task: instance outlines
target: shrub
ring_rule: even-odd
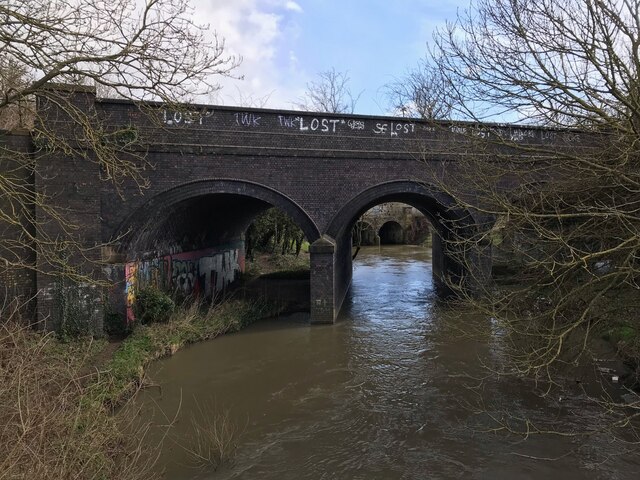
[[[155,288],[142,288],[136,294],[136,298],[133,307],[134,313],[136,320],[143,324],[158,322],[164,322],[168,320],[175,307],[173,300],[165,293]]]

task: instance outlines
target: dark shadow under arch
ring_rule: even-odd
[[[378,231],[378,235],[380,239],[380,245],[391,244],[400,244],[404,243],[404,230],[401,224],[395,220],[388,220],[382,224]]]
[[[288,214],[303,231],[309,242],[313,242],[321,236],[317,226],[301,206],[285,195],[271,188],[252,182],[229,179],[204,179],[183,184],[157,194],[135,210],[120,224],[111,237],[117,240],[119,252],[125,253],[141,238],[142,232],[149,232],[153,233],[149,226],[155,223],[163,222],[172,212],[175,206],[191,200],[211,196],[227,196],[230,205],[239,201],[259,203],[264,204],[263,208],[274,206]]]

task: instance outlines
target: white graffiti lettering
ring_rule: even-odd
[[[490,138],[490,131],[487,130],[483,128],[476,128],[472,130],[472,135],[473,135],[482,139],[486,139]]]
[[[300,117],[278,115],[278,119],[280,127],[291,128],[297,128],[300,121]]]
[[[392,137],[398,137],[399,134],[407,134],[415,132],[415,123],[404,123],[388,122],[386,123],[376,123],[373,133],[380,135],[388,135]]]
[[[336,131],[336,125],[339,123],[344,123],[344,120],[334,119],[320,118],[312,118],[309,123],[305,125],[305,119],[302,117],[298,117],[300,131],[319,131],[325,133],[329,132],[334,134]]]
[[[169,111],[163,108],[162,115],[163,122],[167,125],[187,125],[194,124],[203,125],[203,121],[213,115],[213,110],[199,111]]]
[[[541,133],[541,139],[544,141],[555,141],[557,134],[556,132],[542,130]]]
[[[580,138],[578,134],[572,133],[563,133],[562,138],[565,142],[569,143],[573,143],[578,142]]]
[[[240,126],[255,127],[259,127],[261,118],[252,113],[236,113],[234,114],[236,125]]]
[[[510,133],[509,138],[510,141],[519,142],[523,141],[528,138],[532,138],[536,137],[534,131],[530,130],[514,130],[512,129]]]
[[[353,130],[364,130],[365,128],[365,122],[362,120],[349,120],[346,124]]]
[[[451,133],[478,137],[484,139],[488,139],[494,136],[498,139],[506,140],[514,142],[521,142],[527,139],[537,138],[537,132],[533,130],[508,128],[495,128],[471,127],[452,125],[450,128]]]

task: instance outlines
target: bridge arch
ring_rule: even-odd
[[[382,224],[378,232],[378,237],[379,235],[381,245],[390,244],[402,244],[404,241],[405,233],[402,225],[398,222],[394,220],[388,220]]]
[[[345,205],[332,219],[327,230],[327,234],[337,239],[352,228],[357,219],[365,212],[377,204],[392,202],[401,202],[415,207],[428,218],[439,233],[444,234],[446,221],[455,221],[459,227],[469,227],[476,224],[472,213],[460,208],[453,198],[429,184],[410,180],[398,180],[384,183],[368,188],[351,199]]]
[[[302,207],[289,197],[274,189],[254,182],[231,179],[203,179],[182,184],[159,193],[138,207],[123,220],[113,233],[111,238],[116,240],[119,252],[129,256],[134,252],[149,250],[153,243],[157,243],[158,233],[167,228],[167,221],[173,217],[189,211],[190,207],[202,207],[202,203],[208,200],[214,202],[209,204],[209,209],[218,208],[225,211],[217,212],[210,212],[214,219],[225,219],[233,232],[228,232],[228,236],[246,229],[252,218],[261,211],[273,206],[287,213],[302,230],[310,243],[320,237],[319,229],[313,220]],[[231,218],[236,213],[243,218]]]
[[[275,190],[256,183],[231,179],[205,179],[185,183],[159,193],[133,210],[112,234],[118,245],[117,263],[121,267],[108,269],[113,280],[125,286],[124,291],[114,291],[110,300],[113,310],[124,313],[131,322],[134,318],[132,307],[139,289],[151,285],[179,296],[196,295],[205,298],[215,298],[238,279],[245,266],[245,232],[257,214],[271,207],[275,207],[290,215],[311,242],[320,237],[318,228],[302,207],[285,195]]]
[[[351,282],[352,272],[351,249],[351,229],[363,213],[378,204],[389,202],[401,202],[415,207],[429,219],[436,233],[433,237],[433,263],[434,283],[437,289],[445,295],[451,294],[450,282],[461,283],[470,279],[477,281],[486,275],[486,265],[490,265],[490,254],[488,263],[474,252],[475,256],[463,264],[459,260],[458,252],[453,252],[447,242],[454,234],[458,235],[471,236],[477,231],[478,223],[473,214],[459,206],[452,197],[431,185],[411,180],[398,180],[379,184],[369,188],[352,197],[332,219],[326,233],[335,240],[335,285],[336,305],[338,311],[346,295]]]

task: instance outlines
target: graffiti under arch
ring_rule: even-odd
[[[125,267],[127,319],[130,323],[135,320],[133,309],[137,291],[142,288],[149,287],[154,287],[179,297],[193,296],[212,300],[225,291],[228,286],[235,282],[245,269],[244,245],[233,245],[225,248],[218,247],[188,252],[178,253],[150,259],[128,262]]]

